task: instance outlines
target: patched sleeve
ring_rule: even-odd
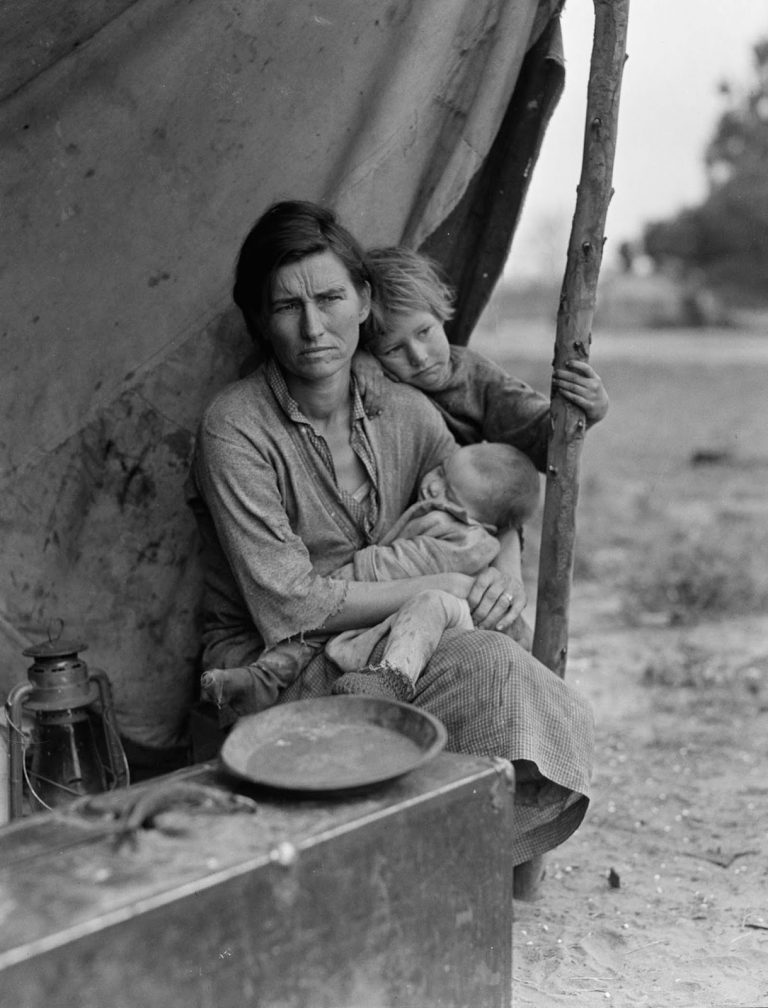
[[[250,615],[267,648],[285,639],[320,627],[343,606],[348,586],[344,581],[319,575],[314,569],[307,549],[302,541],[292,530],[282,502],[275,471],[268,458],[244,435],[235,430],[225,437],[204,427],[201,432],[195,464],[195,480],[209,511],[220,544]]]

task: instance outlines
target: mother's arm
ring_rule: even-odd
[[[435,569],[454,570],[475,576],[468,600],[475,624],[484,629],[508,630],[526,606],[527,599],[522,573],[522,547],[520,530],[515,527],[505,528],[492,537],[481,525],[467,526],[445,511],[433,506],[432,510],[409,522],[402,534],[408,532],[416,537],[411,543],[400,543],[401,548],[408,545],[418,548],[413,555],[422,568],[408,573],[427,573],[431,568],[424,569],[425,560],[443,564]],[[375,547],[377,554],[387,551],[382,547]]]
[[[404,604],[420,592],[430,589],[439,589],[462,599],[467,598],[475,580],[470,576],[458,573],[443,573],[378,582],[350,582],[346,596],[340,609],[327,618],[320,629],[334,633],[374,625],[398,610]]]
[[[466,599],[475,625],[481,628],[506,631],[522,611],[527,601],[522,579],[519,575],[519,559],[515,565],[515,548],[519,557],[519,536],[516,530],[511,530],[509,534],[503,533],[501,539],[508,539],[509,545],[506,551],[503,545],[498,558],[474,575],[452,572],[420,576],[400,576],[398,580],[374,582],[351,582],[343,610],[325,621],[321,629],[334,632],[368,626],[387,617],[417,593],[432,588],[440,589],[461,599]],[[372,618],[372,612],[380,612],[379,616]]]
[[[477,626],[504,632],[511,628],[526,605],[527,600],[522,574],[520,535],[517,529],[504,530],[495,537],[478,524],[468,524],[428,500],[410,508],[380,545],[367,547],[356,554],[353,561],[336,571],[334,575],[348,580],[381,581],[452,571],[473,576],[467,598]]]

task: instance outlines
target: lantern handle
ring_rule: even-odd
[[[101,714],[109,761],[109,766],[115,787],[127,787],[130,782],[130,774],[127,759],[120,738],[114,714],[113,697],[111,684],[106,672],[99,668],[89,667],[89,678],[95,681],[98,688],[101,707]]]

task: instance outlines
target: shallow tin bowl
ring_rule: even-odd
[[[221,751],[222,762],[229,771],[242,778],[264,786],[295,791],[326,792],[365,787],[394,779],[424,764],[440,752],[446,744],[447,734],[443,723],[424,710],[393,700],[357,695],[340,695],[303,700],[282,704],[240,719],[227,737]]]

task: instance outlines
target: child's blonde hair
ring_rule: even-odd
[[[439,266],[428,258],[405,246],[393,246],[369,250],[366,255],[372,279],[372,300],[370,316],[364,327],[363,337],[368,346],[388,330],[390,319],[394,316],[420,311],[428,311],[443,324],[454,315],[453,292],[439,275]]]

